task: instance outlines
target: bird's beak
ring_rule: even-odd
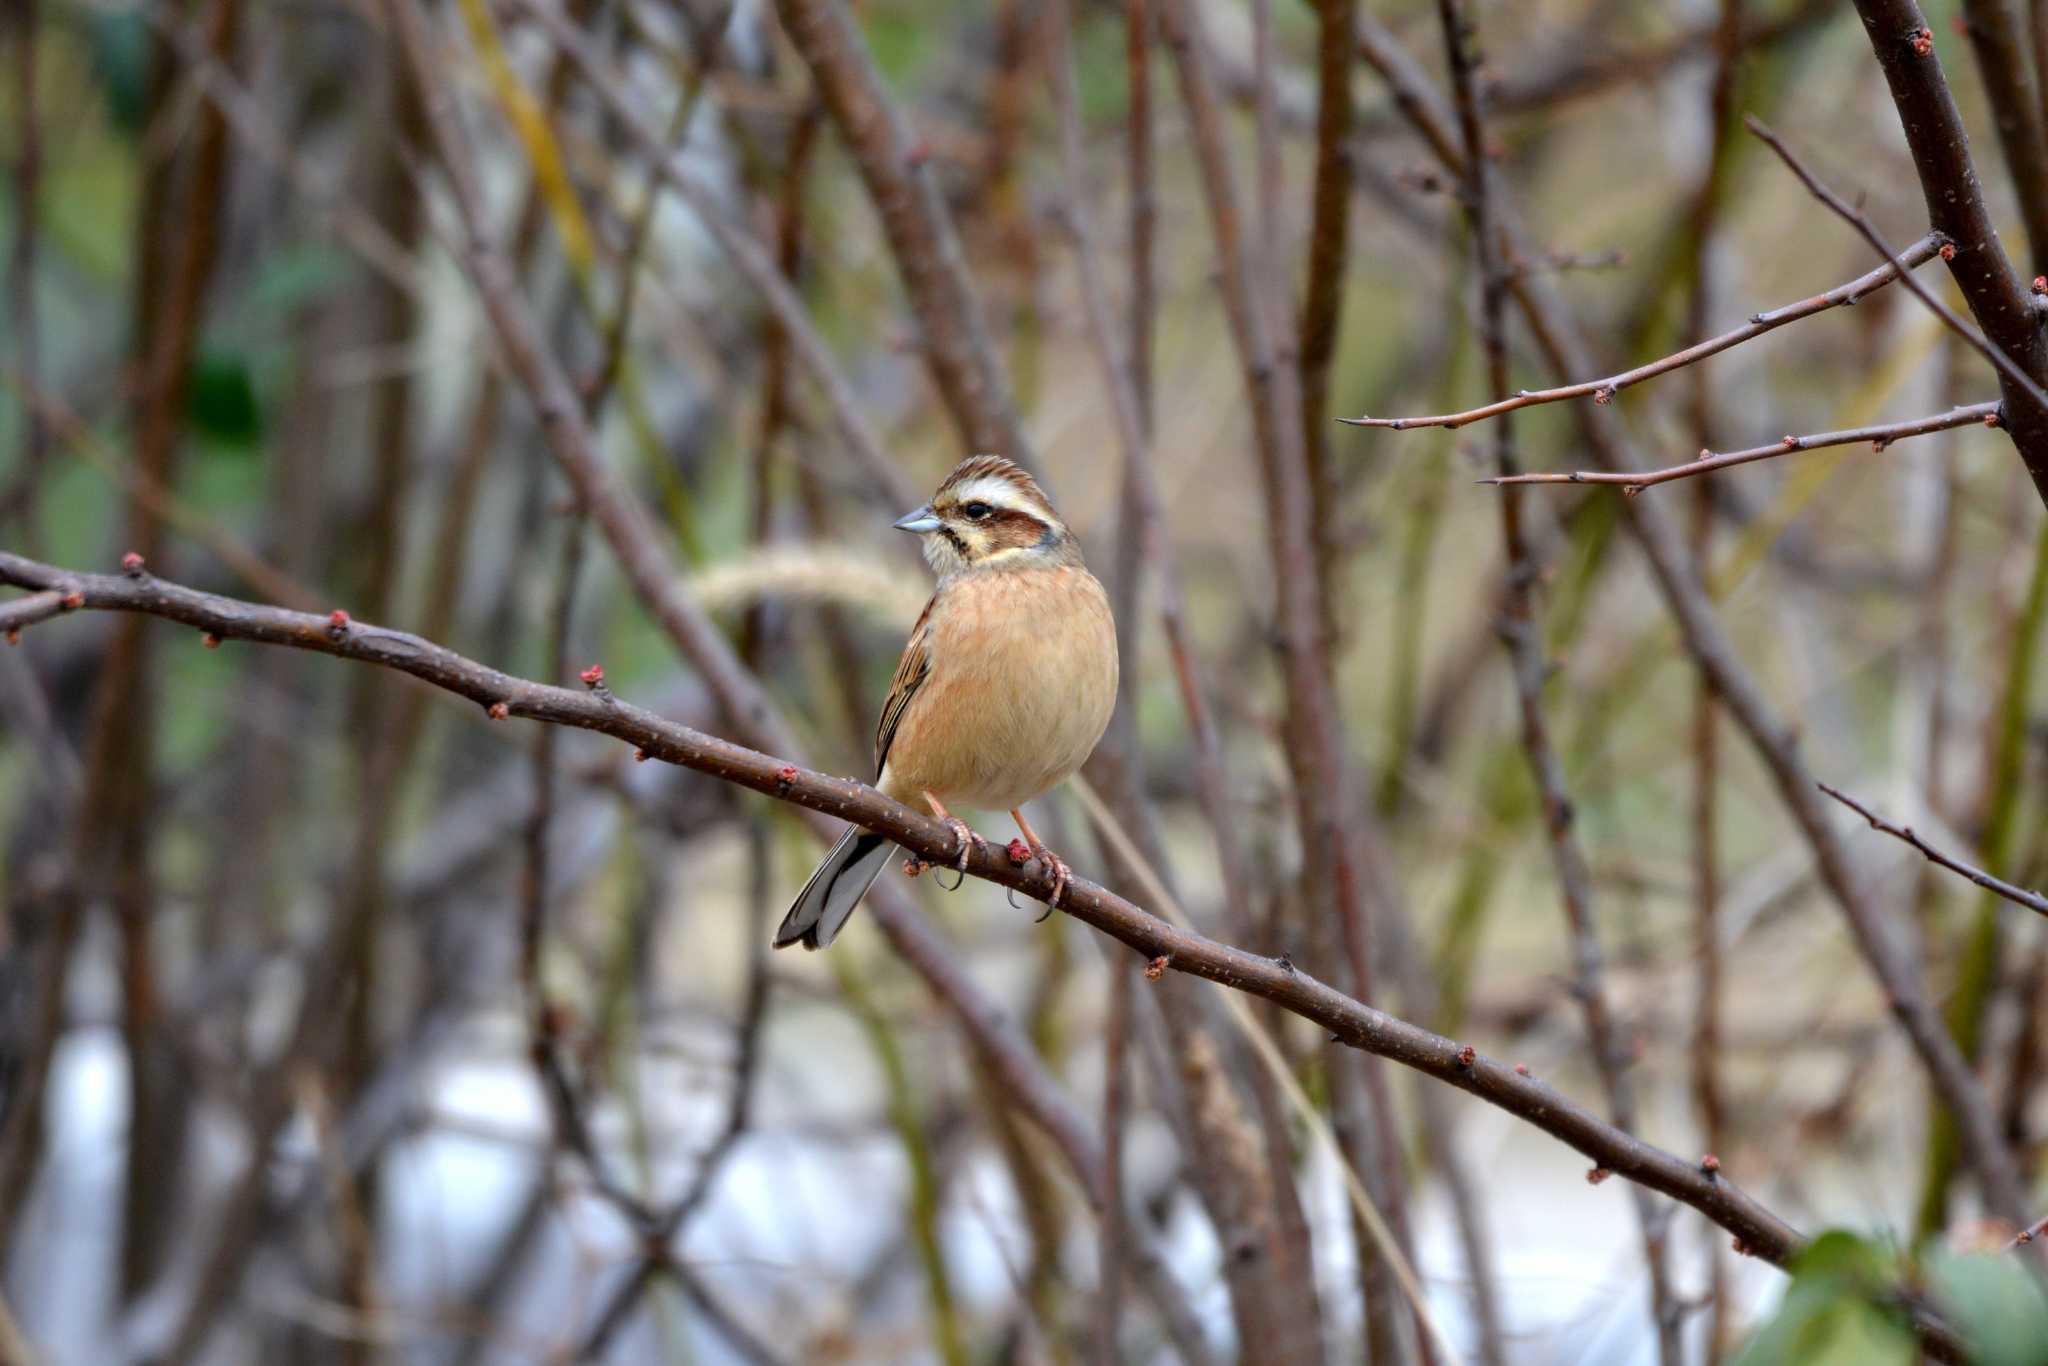
[[[892,524],[895,528],[908,532],[920,534],[938,530],[942,524],[928,504],[898,519]]]

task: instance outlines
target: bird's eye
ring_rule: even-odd
[[[993,510],[987,503],[980,501],[973,501],[966,504],[962,510],[965,516],[970,520],[979,521],[989,516]]]

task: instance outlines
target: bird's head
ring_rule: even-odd
[[[920,536],[926,558],[940,578],[964,572],[1078,563],[1080,554],[1070,533],[1034,479],[1014,462],[995,455],[975,455],[960,463],[939,486],[929,503],[896,521],[893,526]]]

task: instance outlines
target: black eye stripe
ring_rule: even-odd
[[[987,518],[993,511],[990,505],[984,501],[976,500],[966,503],[963,509],[964,514],[971,520],[981,520]]]

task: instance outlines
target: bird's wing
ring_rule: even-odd
[[[921,613],[907,641],[879,719],[876,740],[876,770],[878,778],[884,768],[903,713],[930,673],[930,621],[937,594],[933,595]]]

